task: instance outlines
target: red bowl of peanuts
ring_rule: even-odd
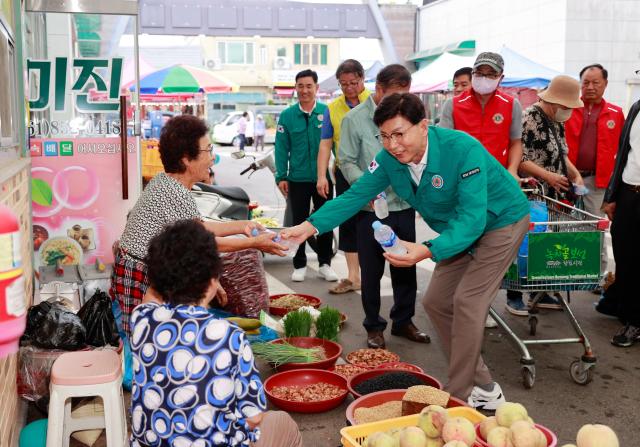
[[[285,411],[303,413],[318,413],[331,410],[339,406],[348,395],[347,380],[338,374],[326,370],[304,369],[298,369],[274,374],[264,382],[264,390],[269,400],[276,406]]]

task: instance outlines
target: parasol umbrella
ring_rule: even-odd
[[[207,70],[187,65],[178,64],[148,74],[140,80],[140,93],[145,94],[170,93],[199,93],[197,92],[210,93],[237,91],[238,86],[232,82]],[[133,90],[134,86],[132,86],[128,89]]]

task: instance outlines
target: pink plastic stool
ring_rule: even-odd
[[[126,424],[122,391],[122,365],[120,357],[114,351],[107,350],[103,351],[79,351],[62,354],[54,363],[51,372],[49,412],[47,435],[47,447],[69,447],[71,433],[82,430],[104,428],[107,436],[107,446],[112,447],[122,447],[126,446]],[[101,397],[104,405],[104,418],[96,416],[77,418],[71,417],[71,397],[90,397],[92,396]]]

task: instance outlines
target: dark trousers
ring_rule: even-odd
[[[343,251],[349,253],[354,253],[357,251],[356,238],[356,216],[353,216],[342,223],[339,227],[339,241],[338,248]],[[341,195],[349,189],[350,185],[338,167],[335,172],[336,188],[336,197]]]
[[[240,133],[239,135],[238,133],[239,143],[239,150],[244,150],[247,141],[246,139],[246,135],[242,133]]]
[[[616,207],[611,228],[612,244],[613,252],[616,265],[615,282],[606,290],[605,297],[609,302],[617,305],[620,318],[623,323],[640,327],[640,298],[637,285],[635,281],[638,276],[638,264],[637,257],[640,252],[640,193],[631,191],[626,185],[622,184],[616,200]]]
[[[362,303],[365,314],[363,325],[367,331],[384,331],[388,322],[379,315],[381,302],[380,295],[380,281],[384,274],[385,260],[382,249],[378,242],[374,239],[371,224],[378,219],[374,212],[361,211],[356,216],[357,242],[357,250],[361,273],[361,285]],[[390,312],[390,317],[394,328],[400,328],[410,322],[415,313],[415,306],[417,286],[416,275],[416,267],[403,268],[390,266],[390,273],[393,291],[394,303]],[[390,212],[388,217],[381,221],[390,226],[399,238],[406,241],[415,242],[416,235],[415,226],[415,212],[413,208],[401,211]]]
[[[329,199],[333,197],[331,183],[329,186],[329,192],[328,199],[321,197],[317,192],[315,182],[297,182],[289,181],[289,195],[293,225],[298,225],[305,221],[310,215],[310,205],[312,201],[314,210],[318,209]],[[317,236],[317,251],[319,264],[331,265],[333,233],[328,231],[327,233]],[[306,266],[307,260],[305,250],[306,244],[302,243],[293,259],[294,268],[298,269]]]

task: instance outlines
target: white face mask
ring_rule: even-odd
[[[482,77],[472,76],[472,86],[474,90],[478,93],[482,95],[490,94],[496,90],[500,81],[500,78],[494,79],[490,79],[486,77]]]
[[[555,121],[562,123],[566,121],[570,118],[572,113],[572,109],[564,109],[558,108],[555,113],[554,117]]]

